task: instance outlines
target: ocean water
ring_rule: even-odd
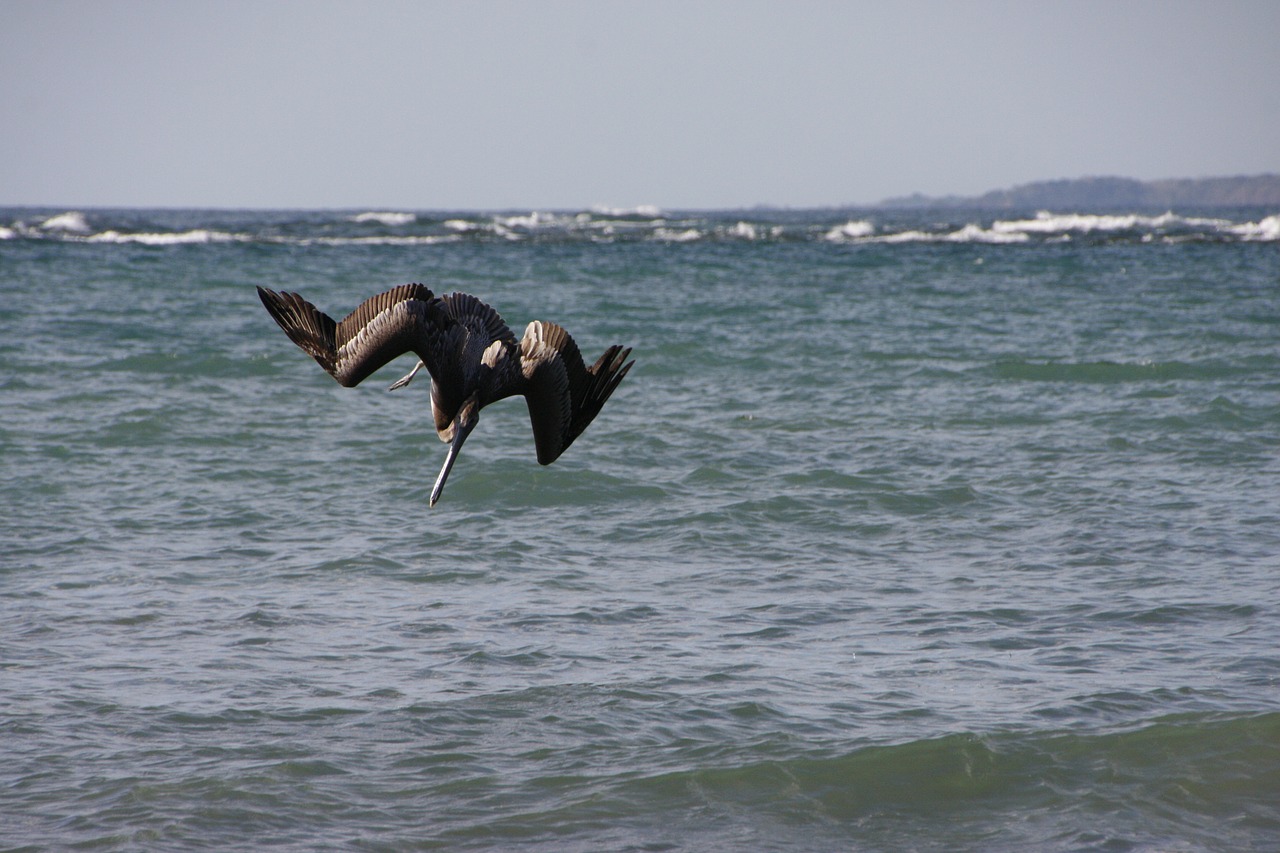
[[[1203,851],[1280,849],[1280,216],[1275,210],[1146,212],[588,211],[574,212],[0,210],[0,850],[1096,850]],[[343,390],[282,335],[257,300],[254,285],[298,291],[338,318],[372,293],[410,280],[481,296],[518,332],[535,317],[563,323],[591,359],[612,342],[634,346],[636,367],[589,429],[554,466],[538,467],[522,401],[486,408],[436,508],[426,501],[445,449],[432,432],[426,381],[386,394],[412,357]]]

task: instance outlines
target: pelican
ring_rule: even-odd
[[[459,292],[437,297],[424,284],[405,284],[369,298],[338,323],[296,293],[257,288],[263,305],[291,340],[318,362],[341,385],[352,388],[394,358],[411,351],[420,359],[413,369],[388,389],[405,387],[425,365],[431,377],[431,403],[437,435],[450,446],[430,496],[430,506],[436,505],[463,443],[478,423],[479,409],[513,395],[524,395],[529,412],[538,462],[547,466],[560,456],[588,426],[635,362],[626,361],[632,349],[613,344],[588,369],[573,338],[559,324],[533,320],[519,342],[498,313],[475,296]]]

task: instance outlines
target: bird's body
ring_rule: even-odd
[[[463,442],[477,423],[479,409],[509,396],[524,395],[528,407],[539,463],[548,465],[561,455],[594,418],[634,363],[626,361],[631,349],[613,345],[588,369],[572,337],[561,326],[545,321],[532,321],[519,341],[494,309],[470,294],[455,293],[437,297],[422,284],[406,284],[370,298],[337,323],[297,294],[257,288],[264,306],[289,337],[342,385],[352,387],[393,359],[411,351],[419,357],[418,365],[391,388],[404,387],[424,365],[431,375],[431,403],[437,434],[451,445],[429,501],[435,505]]]

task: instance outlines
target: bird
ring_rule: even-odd
[[[498,400],[522,394],[527,404],[538,463],[548,466],[567,450],[593,420],[632,367],[631,348],[613,344],[588,368],[573,337],[555,322],[532,320],[519,341],[495,309],[471,294],[458,292],[437,296],[423,283],[399,285],[364,301],[338,323],[297,293],[257,287],[262,304],[289,338],[344,387],[354,387],[390,361],[410,351],[420,359],[411,371],[391,385],[389,390],[404,388],[424,366],[431,376],[431,406],[437,434],[449,447],[428,504],[434,508],[465,440],[476,427],[480,410]]]

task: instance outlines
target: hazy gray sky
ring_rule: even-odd
[[[970,194],[1038,179],[1113,174],[1147,179],[1280,172],[1280,2],[1112,2],[837,2],[718,0],[539,2],[432,2],[0,0],[0,204],[257,207],[566,208],[652,204],[668,207],[804,206],[871,202],[912,192]]]

